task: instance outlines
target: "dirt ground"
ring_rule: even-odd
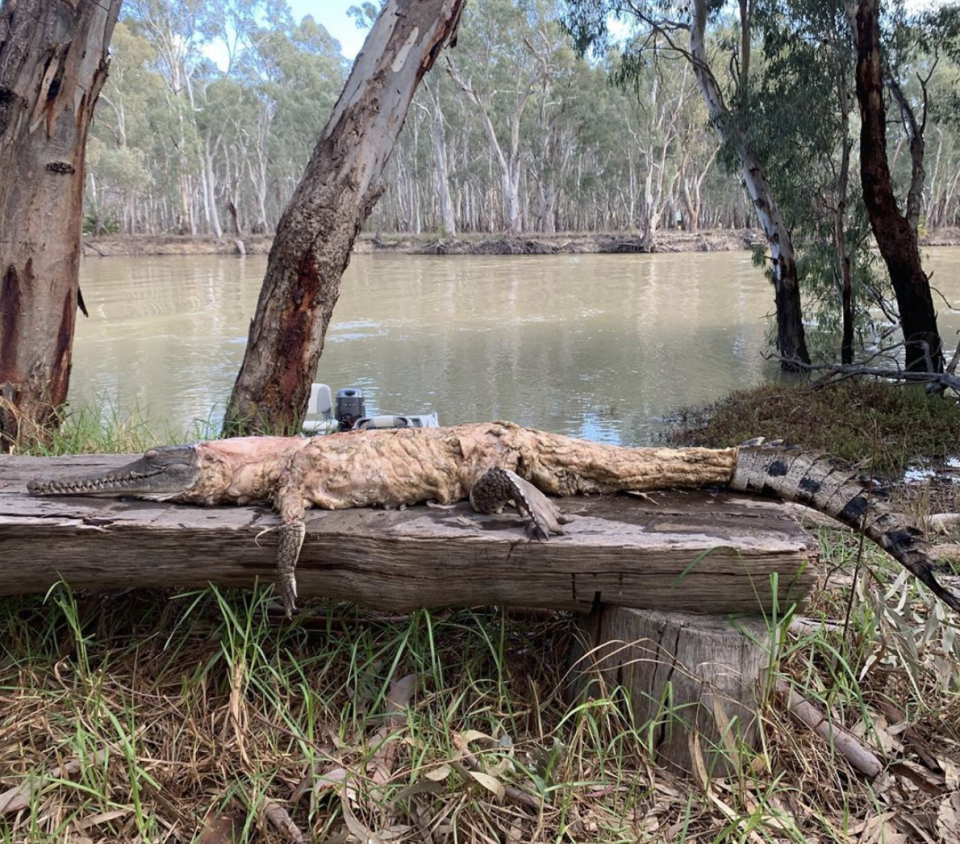
[[[613,253],[736,251],[749,249],[763,241],[762,233],[755,229],[719,229],[693,233],[679,230],[666,230],[659,233],[653,250],[644,244],[640,237],[630,232],[530,234],[513,237],[501,235],[469,235],[453,238],[434,235],[385,235],[363,234],[356,243],[355,252],[364,254],[381,253],[430,255],[519,255]],[[230,237],[161,235],[157,236],[136,235],[84,238],[84,256],[98,256],[238,254],[236,240]],[[945,228],[930,232],[921,239],[921,244],[928,247],[960,245],[960,228]],[[273,239],[268,235],[256,235],[242,238],[246,254],[267,254]]]

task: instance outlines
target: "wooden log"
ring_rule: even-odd
[[[579,641],[573,650],[571,691],[574,697],[610,695],[619,686],[629,699],[635,726],[648,738],[658,763],[682,775],[702,778],[725,775],[738,769],[739,748],[755,747],[758,737],[758,693],[770,655],[770,636],[767,624],[760,618],[740,618],[735,621],[722,617],[598,605],[581,623]]]
[[[646,497],[606,496],[559,499],[562,507],[575,517],[566,535],[543,542],[528,542],[515,516],[480,516],[463,503],[450,510],[416,506],[401,512],[371,509],[308,511],[306,539],[298,566],[299,595],[350,600],[397,612],[415,608],[494,604],[589,611],[595,603],[715,613],[756,613],[804,599],[815,579],[809,561],[816,557],[815,544],[777,502],[716,492],[690,493],[660,493]],[[251,586],[257,579],[273,583],[277,518],[268,507],[199,507],[126,499],[79,497],[36,498],[25,494],[29,478],[103,471],[129,463],[129,456],[90,455],[64,458],[0,457],[0,594],[42,592],[61,579],[78,589],[145,587]]]

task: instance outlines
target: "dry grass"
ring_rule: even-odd
[[[571,707],[561,696],[573,621],[566,617],[463,611],[389,618],[343,605],[318,605],[291,626],[268,612],[269,595],[263,591],[172,596],[153,593],[75,596],[60,587],[46,599],[5,599],[0,610],[0,842],[233,841],[349,840],[426,842],[943,841],[943,817],[960,793],[960,703],[957,652],[943,646],[951,627],[941,622],[917,649],[923,623],[906,633],[884,616],[869,577],[858,577],[849,627],[789,636],[772,670],[859,734],[888,765],[879,779],[869,783],[816,736],[793,722],[772,697],[764,708],[763,744],[758,754],[741,756],[735,775],[707,783],[684,782],[657,768],[647,751],[645,725],[630,725],[618,693]],[[831,562],[842,566],[810,612],[843,619],[852,578],[849,536],[823,536]],[[927,618],[928,608],[909,589],[899,619]]]
[[[898,477],[909,464],[919,459],[935,461],[956,455],[960,434],[960,408],[954,398],[927,395],[922,387],[911,387],[866,380],[849,380],[816,390],[806,382],[765,384],[749,390],[736,391],[709,407],[687,409],[676,412],[676,428],[668,437],[673,444],[717,447],[740,443],[761,436],[818,449],[881,476]]]
[[[770,690],[782,679],[877,753],[885,770],[871,782],[820,738],[796,723],[772,693],[763,702],[761,743],[756,753],[739,753],[729,777],[685,782],[659,768],[649,752],[647,724],[632,724],[620,690],[574,705],[563,694],[575,621],[567,616],[486,610],[385,616],[346,605],[314,603],[291,625],[277,615],[269,591],[74,595],[60,586],[45,598],[0,599],[0,842],[146,842],[457,842],[904,842],[956,844],[960,820],[960,645],[956,624],[903,576],[849,533],[820,529],[825,587],[815,595],[802,627],[789,611],[774,630],[783,647],[770,656]],[[110,439],[136,450],[155,438],[128,426]],[[68,432],[61,449],[91,450]],[[920,494],[909,504],[921,512],[930,506],[930,495]]]

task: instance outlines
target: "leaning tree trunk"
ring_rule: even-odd
[[[905,346],[906,368],[911,371],[943,371],[944,364],[941,340],[928,278],[923,271],[916,232],[907,216],[900,213],[893,189],[887,154],[886,121],[880,48],[879,0],[860,0],[853,20],[857,45],[856,88],[861,116],[861,171],[864,199],[877,245],[887,267],[896,294]]]
[[[107,75],[109,44],[122,0],[78,0],[72,4],[55,0],[19,0],[5,3],[0,10],[0,451],[38,438],[55,422],[67,397],[78,296],[85,144],[97,97]]]
[[[302,178],[278,225],[241,370],[237,378],[223,424],[226,433],[290,430],[305,411],[326,332],[355,239],[381,193],[378,181],[402,126],[415,89],[455,31],[466,0],[389,0],[372,28]]]
[[[795,254],[790,232],[784,221],[760,160],[724,103],[719,85],[708,64],[705,37],[707,0],[696,0],[693,7],[690,46],[695,73],[711,119],[724,139],[735,148],[744,181],[758,220],[766,236],[771,253],[771,266],[775,290],[775,301],[778,332],[778,351],[781,357],[781,368],[786,371],[794,371],[810,363],[802,320],[801,302]]]

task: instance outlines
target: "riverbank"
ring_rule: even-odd
[[[512,237],[504,235],[466,235],[458,237],[441,237],[435,234],[413,235],[386,235],[364,234],[358,238],[354,252],[362,254],[382,253],[421,255],[539,255],[562,254],[620,254],[658,252],[719,252],[748,250],[765,241],[758,229],[716,229],[693,233],[668,229],[658,234],[655,247],[651,250],[636,233],[627,232],[538,234],[533,233]],[[83,238],[83,254],[88,257],[108,257],[117,256],[238,254],[238,248],[234,237],[160,235],[156,236],[134,235]],[[960,246],[960,228],[953,227],[928,232],[921,240],[923,247]],[[246,254],[267,254],[272,244],[272,235],[251,235],[242,239]]]
[[[670,418],[671,426],[664,438],[671,446],[724,447],[760,436],[826,452],[845,463],[860,468],[866,474],[895,484],[912,465],[939,469],[951,479],[957,477],[950,461],[957,456],[956,444],[960,438],[960,407],[952,396],[929,395],[922,385],[912,386],[875,380],[849,379],[818,387],[804,381],[785,380],[735,391],[708,405],[678,409]],[[953,499],[951,507],[960,506],[960,489],[953,483],[947,485]]]

